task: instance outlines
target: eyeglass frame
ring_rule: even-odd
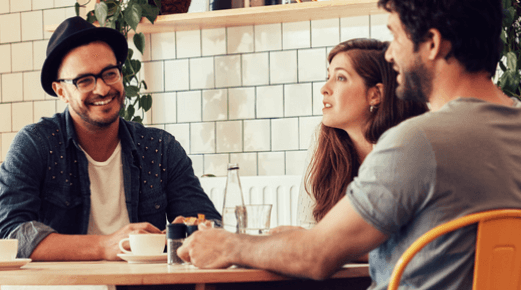
[[[120,62],[119,64],[110,66],[105,68],[98,74],[86,74],[73,79],[57,79],[56,82],[61,82],[69,84],[73,84],[79,92],[86,93],[93,91],[96,87],[98,78],[102,80],[106,85],[112,85],[116,83],[120,80],[122,79],[122,65]],[[77,82],[81,79],[86,77],[90,77],[90,76],[94,77],[94,84],[92,89],[88,91],[82,92],[78,87]],[[102,76],[104,72],[116,68],[117,68],[119,72],[119,78],[114,83],[108,84],[105,81]]]

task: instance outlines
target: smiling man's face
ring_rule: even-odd
[[[119,112],[123,105],[124,99],[124,90],[122,79],[111,85],[107,85],[100,77],[96,81],[96,85],[93,91],[85,93],[80,92],[74,84],[59,82],[53,83],[53,87],[60,98],[64,101],[69,104],[71,116],[77,125],[93,128],[101,128],[109,126],[118,120]],[[58,73],[58,79],[74,79],[87,74],[98,74],[106,68],[117,65],[117,60],[110,46],[103,42],[94,42],[76,48],[72,50],[64,57]]]

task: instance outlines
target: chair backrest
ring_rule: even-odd
[[[398,289],[402,275],[407,265],[414,256],[418,252],[426,245],[438,237],[454,230],[473,224],[478,223],[473,284],[473,290],[490,290],[495,289],[508,290],[521,289],[521,210],[515,209],[498,209],[477,213],[465,216],[435,227],[416,240],[402,255],[396,265],[391,276],[388,290],[394,290]]]

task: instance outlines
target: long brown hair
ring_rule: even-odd
[[[372,88],[379,83],[383,84],[383,94],[382,99],[377,109],[370,117],[365,133],[365,137],[370,143],[375,144],[380,136],[388,129],[406,119],[426,112],[428,108],[425,103],[402,101],[395,96],[396,84],[396,73],[384,57],[385,52],[389,43],[371,39],[353,39],[341,43],[334,47],[329,54],[328,58],[329,64],[337,54],[345,52],[350,58],[356,72],[362,77],[367,88]],[[316,201],[316,205],[313,211],[313,215],[316,221],[320,221],[326,214],[344,195],[348,185],[358,173],[361,161],[352,141],[347,132],[341,129],[328,127],[321,124],[317,146],[305,176],[305,188],[308,193],[312,192]]]

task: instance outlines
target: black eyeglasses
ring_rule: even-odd
[[[91,74],[84,75],[80,77],[73,79],[58,79],[57,81],[75,85],[78,90],[83,93],[87,93],[94,90],[96,86],[97,79],[100,78],[106,83],[104,84],[110,85],[114,84],[121,79],[121,65],[114,65],[116,66],[111,66],[104,69],[97,75]]]

